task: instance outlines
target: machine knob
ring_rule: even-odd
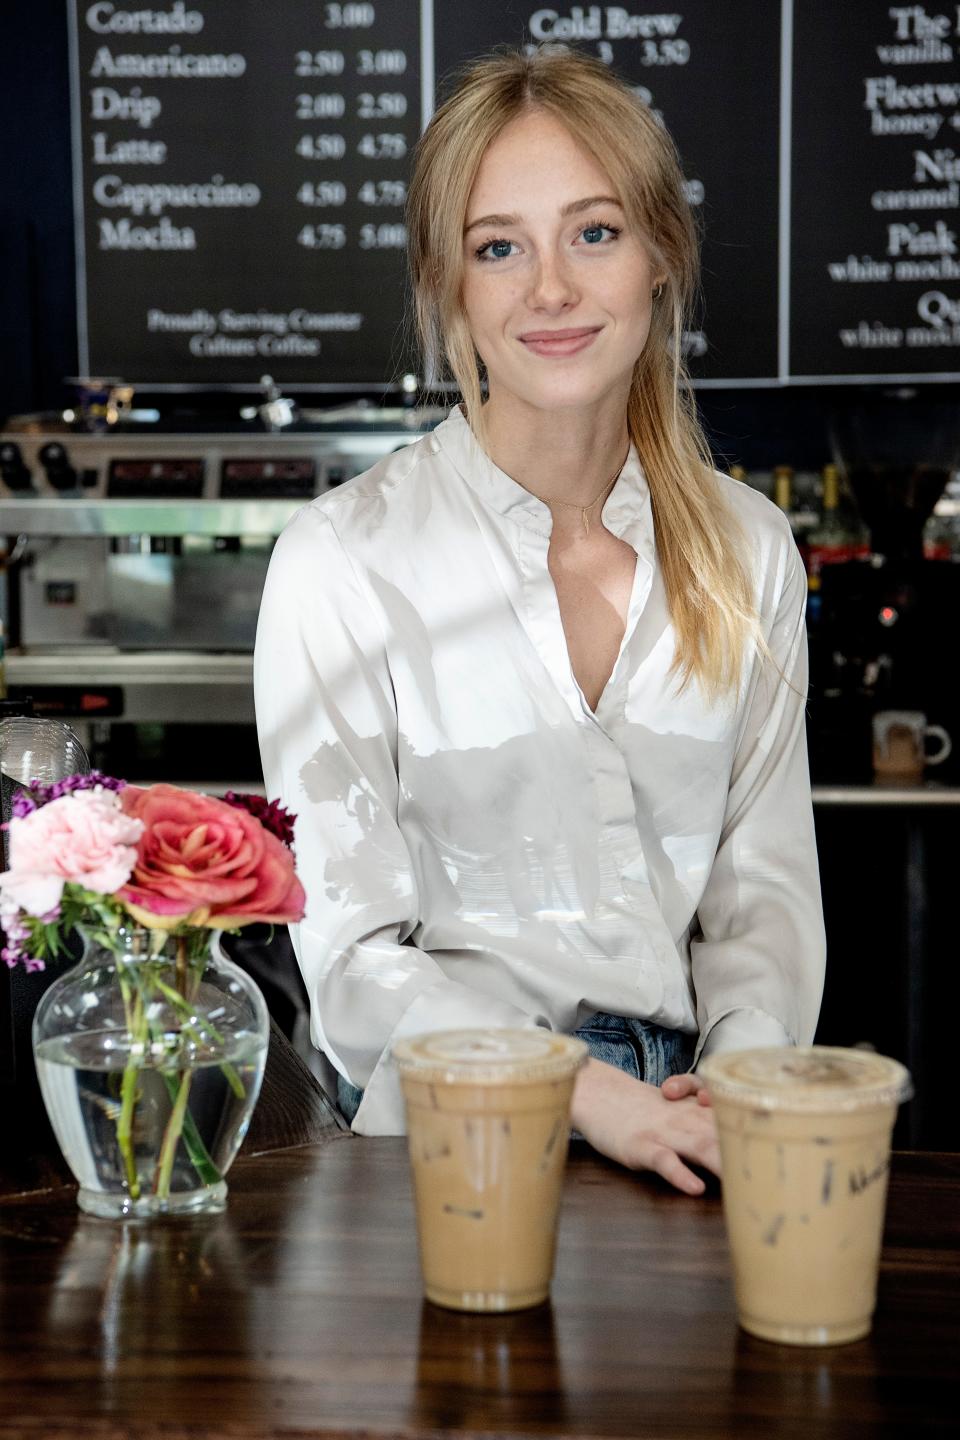
[[[12,442],[4,442],[0,447],[0,478],[12,492],[22,492],[32,488],[31,473],[24,464],[19,446]]]
[[[77,472],[70,464],[65,447],[58,442],[51,442],[40,448],[39,458],[46,472],[49,483],[55,490],[62,491],[76,490],[78,486]]]

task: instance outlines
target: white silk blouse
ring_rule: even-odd
[[[670,674],[675,639],[659,572],[648,488],[634,447],[602,511],[603,524],[638,553],[625,632],[613,672],[593,713],[573,674],[549,567],[550,509],[491,462],[456,406],[436,430],[299,510],[276,542],[264,590],[255,651],[256,713],[267,793],[296,813],[295,849],[308,901],[304,920],[290,930],[311,1003],[312,1038],[340,1073],[365,1092],[352,1128],[363,1134],[403,1134],[403,1106],[389,1047],[401,1036],[460,1026],[543,1026],[569,1033],[597,1010],[645,1019],[698,1036],[697,1055],[756,1044],[810,1043],[823,989],[824,941],[804,726],[807,675],[804,569],[782,512],[750,487],[719,475],[718,484],[744,529],[768,660],[750,646],[738,691],[717,703],[692,684],[680,694]]]

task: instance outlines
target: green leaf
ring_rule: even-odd
[[[207,1185],[217,1184],[223,1178],[205,1146],[188,1107],[183,1117],[182,1138],[191,1162],[199,1177]],[[167,1072],[163,1072],[163,1078],[172,1103],[176,1101],[179,1088],[177,1079]]]

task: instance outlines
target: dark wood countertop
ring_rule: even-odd
[[[240,1158],[231,1171],[229,1208],[222,1216],[137,1227],[80,1216],[71,1188],[61,1186],[0,1198],[0,1436],[5,1440],[249,1440],[253,1437],[461,1437],[526,1436],[765,1440],[836,1440],[957,1434],[960,1341],[960,1156],[906,1153],[894,1157],[876,1325],[871,1337],[847,1346],[808,1351],[755,1341],[736,1326],[719,1195],[683,1198],[651,1177],[630,1175],[579,1144],[571,1147],[552,1304],[510,1316],[472,1316],[443,1311],[422,1301],[405,1140],[358,1138],[329,1127],[319,1142]]]

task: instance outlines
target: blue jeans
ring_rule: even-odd
[[[652,1022],[600,1012],[594,1015],[575,1031],[575,1035],[586,1043],[592,1056],[652,1085],[660,1086],[670,1075],[687,1071],[692,1063],[697,1036],[664,1028]],[[338,1108],[351,1124],[363,1097],[363,1090],[353,1085],[342,1076],[338,1074],[337,1095]]]
[[[587,1044],[591,1056],[612,1065],[641,1080],[658,1087],[671,1075],[688,1071],[692,1063],[697,1039],[696,1035],[667,1029],[651,1021],[619,1016],[601,1012],[589,1018],[573,1033]]]

